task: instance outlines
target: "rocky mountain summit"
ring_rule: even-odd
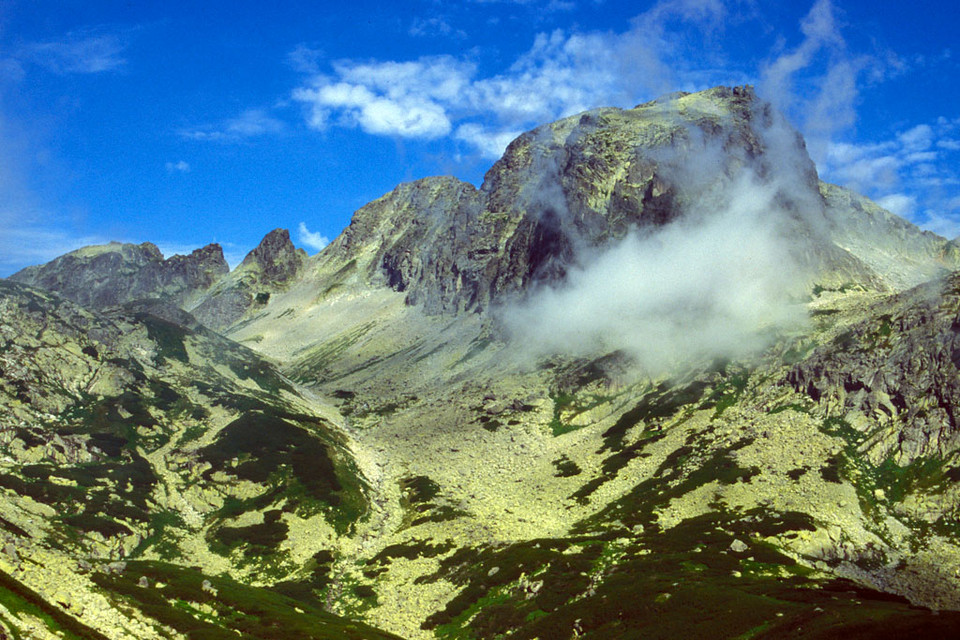
[[[220,245],[212,244],[192,252],[189,256],[175,255],[165,260],[159,249],[150,242],[137,245],[116,243],[87,247],[64,255],[44,265],[26,268],[10,276],[11,280],[55,292],[80,304],[96,308],[103,308],[142,298],[162,298],[175,305],[184,306],[230,271],[225,260]]]
[[[866,282],[874,272],[859,257],[822,235],[826,213],[815,170],[801,138],[747,88],[719,88],[695,94],[674,94],[630,110],[599,109],[543,126],[517,138],[489,171],[480,190],[451,178],[429,178],[402,186],[358,211],[350,225],[322,258],[342,265],[362,257],[366,275],[406,294],[408,303],[421,305],[428,314],[487,309],[497,299],[526,290],[534,281],[556,281],[586,250],[624,236],[631,229],[655,228],[676,220],[698,206],[706,194],[723,190],[748,173],[775,184],[779,207],[788,212],[782,221],[795,238],[798,254],[817,277],[830,282],[850,276]],[[789,184],[776,184],[781,171],[790,170]]]
[[[305,251],[295,248],[290,239],[288,230],[276,229],[265,236],[259,245],[246,256],[238,268],[220,280],[190,309],[198,319],[211,328],[220,329],[231,325],[241,318],[250,308],[261,307],[269,301],[271,293],[284,289],[300,275],[308,257]]]
[[[852,192],[820,181],[800,136],[748,87],[671,94],[632,109],[597,109],[539,127],[515,139],[478,188],[447,176],[406,183],[357,211],[343,233],[315,257],[295,248],[286,230],[274,230],[231,272],[216,245],[165,260],[152,244],[84,248],[0,283],[0,629],[8,637],[125,638],[545,638],[720,637],[727,638],[956,636],[960,628],[959,249]]]

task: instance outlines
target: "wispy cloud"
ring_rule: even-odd
[[[313,73],[291,96],[305,107],[308,126],[320,130],[333,126],[360,128],[370,134],[426,139],[450,136],[472,146],[485,157],[498,157],[513,134],[533,126],[597,106],[627,105],[677,87],[694,88],[722,78],[705,60],[708,69],[692,68],[687,61],[704,57],[688,55],[690,43],[673,31],[678,25],[707,32],[720,28],[726,11],[719,0],[664,0],[634,20],[632,28],[623,33],[570,33],[560,30],[538,35],[529,49],[500,74],[483,76],[472,61],[447,55],[428,56],[409,61],[368,61],[340,60],[332,63],[332,74]],[[684,83],[678,79],[678,71],[689,70]]]
[[[811,155],[819,164],[824,161],[829,146],[839,133],[849,131],[857,121],[857,104],[862,85],[866,82],[877,82],[886,75],[898,73],[903,63],[889,51],[882,55],[851,52],[841,30],[841,21],[831,0],[817,0],[799,25],[803,39],[793,48],[784,47],[761,66],[759,89],[761,95],[790,117],[804,132]]]
[[[820,168],[825,179],[840,183],[875,199],[880,205],[929,229],[950,238],[960,235],[960,198],[956,195],[960,188],[960,172],[957,168],[960,157],[960,145],[954,144],[960,135],[960,120],[941,118],[935,122],[916,125],[898,133],[890,139],[868,144],[838,142],[830,144]]]
[[[262,109],[248,109],[236,117],[228,119],[215,125],[206,125],[190,129],[181,130],[180,135],[185,138],[202,141],[229,142],[237,142],[256,137],[280,133],[284,130],[285,126],[283,122]]]
[[[182,160],[175,162],[167,162],[165,165],[166,171],[169,173],[187,173],[191,171],[191,167],[190,164]]]
[[[85,246],[108,242],[103,237],[91,235],[74,235],[64,229],[55,228],[48,223],[42,225],[17,223],[13,226],[6,224],[0,234],[0,277],[9,275],[26,266],[43,263],[63,254]]]
[[[415,37],[431,37],[436,36],[462,38],[466,37],[466,32],[461,29],[455,29],[446,18],[439,16],[435,16],[428,18],[416,17],[408,30],[408,34]]]
[[[319,62],[323,54],[322,50],[303,43],[301,43],[288,53],[287,58],[287,62],[294,70],[304,73],[319,73],[320,67]]]
[[[30,186],[29,174],[30,170],[29,159],[37,155],[36,149],[22,128],[11,122],[4,112],[0,111],[0,277],[5,277],[24,267],[44,262],[64,253],[88,244],[103,242],[102,238],[78,231],[71,222],[53,214],[45,206],[40,196]]]
[[[101,28],[92,28],[70,32],[60,39],[26,44],[17,53],[16,58],[39,66],[57,74],[86,73],[97,73],[117,69],[124,66],[127,61],[123,54],[128,45],[129,33],[108,32]]]
[[[329,244],[330,240],[319,232],[313,232],[309,230],[304,222],[300,222],[298,228],[298,243],[315,251],[320,251]]]

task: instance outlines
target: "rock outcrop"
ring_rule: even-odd
[[[789,383],[869,435],[864,447],[877,459],[894,458],[898,464],[906,465],[921,457],[946,458],[960,448],[960,272],[955,272],[944,280],[925,284],[886,300],[869,310],[867,318],[842,331],[830,342],[815,349],[812,354],[794,367],[787,376]]]
[[[196,250],[187,256],[175,255],[166,260],[154,244],[148,242],[138,245],[117,243],[88,247],[71,252],[40,266],[29,267],[11,275],[11,280],[55,292],[83,306],[100,309],[143,298],[162,298],[173,304],[184,306],[192,299],[209,288],[229,270],[220,245],[212,244]]]
[[[802,295],[815,285],[837,287],[852,282],[869,289],[902,288],[916,280],[891,271],[904,269],[852,239],[869,227],[883,227],[898,237],[899,253],[912,258],[915,273],[929,273],[931,263],[960,267],[960,254],[899,219],[863,199],[854,200],[836,188],[821,184],[801,136],[749,88],[716,88],[701,92],[672,94],[632,109],[598,109],[539,127],[518,137],[488,172],[479,190],[452,178],[429,178],[403,185],[356,212],[349,227],[317,259],[326,274],[358,266],[369,280],[405,293],[408,304],[421,305],[429,315],[485,310],[495,301],[519,294],[536,282],[557,282],[592,249],[637,230],[657,228],[685,216],[710,216],[708,202],[746,178],[775,191],[775,224],[791,256],[784,257],[806,273],[797,293]]]
[[[227,327],[241,318],[248,310],[263,306],[269,301],[271,294],[284,289],[300,275],[307,259],[306,251],[295,248],[286,229],[275,229],[266,235],[257,247],[250,252],[233,272],[223,278],[194,306],[190,308],[194,316],[210,328],[219,329]]]
[[[833,242],[869,267],[886,286],[897,291],[912,287],[960,268],[960,246],[928,231],[921,230],[911,223],[885,210],[867,198],[848,189],[820,182],[820,190],[824,198],[829,226],[828,232]]]

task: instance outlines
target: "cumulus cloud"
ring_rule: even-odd
[[[320,251],[329,244],[330,240],[319,232],[314,232],[310,231],[304,222],[300,222],[298,226],[298,239],[299,243],[315,251]]]
[[[459,61],[450,56],[435,56],[409,62],[356,63],[342,60],[334,65],[335,77],[317,75],[308,84],[295,90],[291,97],[307,106],[309,126],[321,130],[331,125],[331,120],[336,116],[335,124],[342,126],[357,126],[369,133],[414,138],[432,139],[446,135],[453,130],[447,107],[458,101],[474,72],[473,65]]]
[[[634,20],[629,30],[623,33],[594,32],[571,33],[560,30],[537,35],[530,48],[501,73],[483,76],[473,62],[447,55],[422,57],[411,61],[371,61],[339,60],[332,63],[332,73],[314,73],[292,93],[293,100],[304,105],[308,126],[320,130],[333,126],[356,127],[372,134],[421,139],[434,139],[450,135],[488,157],[496,159],[516,132],[597,106],[623,105],[677,88],[677,71],[690,67],[689,42],[673,29],[678,23],[709,32],[721,25],[725,6],[718,0],[664,0]],[[712,73],[719,82],[720,72],[698,70],[689,75],[705,82]],[[705,57],[701,48],[697,59]]]

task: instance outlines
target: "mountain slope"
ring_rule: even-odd
[[[165,638],[192,628],[215,632],[221,625],[209,622],[211,615],[240,616],[251,633],[259,637],[274,637],[264,630],[277,621],[257,621],[262,616],[295,617],[294,608],[309,608],[312,630],[302,637],[387,637],[323,613],[321,603],[268,594],[216,576],[226,570],[245,582],[269,574],[271,583],[294,574],[329,545],[320,536],[288,548],[288,537],[305,528],[332,538],[350,529],[367,512],[367,483],[353,464],[347,437],[331,420],[332,414],[301,396],[266,361],[199,326],[190,329],[133,307],[115,309],[108,317],[87,311],[61,299],[13,283],[0,283],[0,388],[2,520],[6,546],[0,557],[4,593],[57,605],[90,629],[79,634]],[[5,616],[0,621],[11,633],[25,628]],[[192,614],[178,612],[182,602]]]
[[[229,271],[220,246],[213,244],[194,251],[188,256],[177,255],[165,260],[157,247],[149,242],[138,245],[111,243],[106,245],[88,247],[69,253],[41,266],[27,268],[10,276],[11,280],[56,292],[77,303],[95,308],[103,308],[142,298],[164,298],[167,302],[183,306]]]
[[[284,288],[299,276],[307,257],[305,251],[295,248],[291,241],[287,230],[277,229],[266,235],[259,245],[247,255],[237,268],[219,280],[200,300],[189,306],[193,314],[208,327],[218,330],[237,322],[249,309],[264,306],[272,293]]]
[[[478,189],[449,177],[407,183],[357,211],[349,227],[319,255],[304,259],[283,231],[272,231],[239,268],[177,306],[142,299],[98,314],[28,288],[4,284],[3,410],[5,455],[4,527],[16,553],[51,568],[81,559],[96,569],[14,573],[8,552],[3,569],[61,615],[89,623],[71,602],[58,601],[55,579],[79,584],[87,610],[135,604],[129,632],[98,618],[91,626],[108,637],[163,636],[201,620],[256,637],[270,637],[269,621],[287,626],[299,608],[321,635],[355,619],[406,638],[587,637],[896,637],[922,631],[947,638],[960,630],[960,547],[956,412],[957,248],[845,190],[820,182],[799,135],[746,87],[673,94],[630,110],[599,109],[541,127],[515,140]],[[141,290],[130,277],[109,284],[132,301]],[[89,507],[72,503],[71,481],[91,494]],[[99,267],[75,264],[94,291]],[[254,613],[252,598],[268,604],[270,611]],[[124,571],[108,570],[124,550]]]

